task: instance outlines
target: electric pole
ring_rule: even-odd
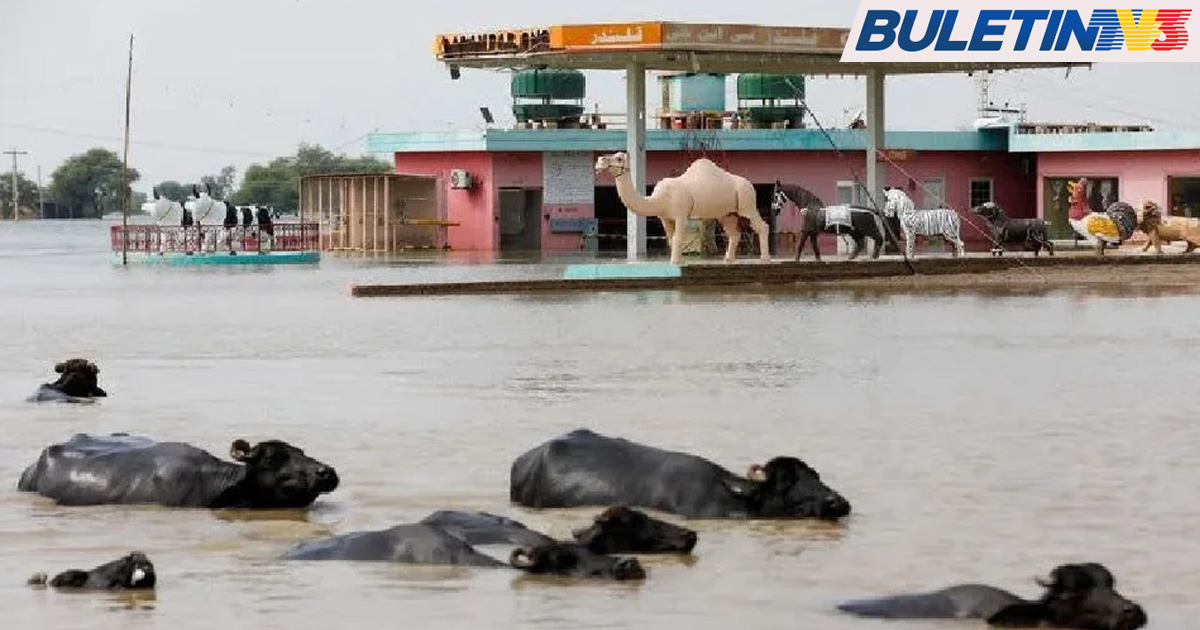
[[[12,184],[13,188],[13,222],[17,221],[19,213],[18,206],[18,184],[17,161],[17,156],[29,154],[27,151],[20,151],[13,149],[3,152],[12,156],[13,164]]]

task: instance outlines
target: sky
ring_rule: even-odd
[[[478,107],[488,105],[501,127],[513,121],[506,73],[466,69],[456,82],[431,53],[435,34],[551,24],[647,20],[850,27],[858,3],[805,0],[693,0],[666,14],[645,0],[607,0],[600,2],[456,0],[452,3],[366,0],[4,0],[5,16],[0,23],[0,56],[5,69],[0,95],[0,150],[24,150],[17,168],[33,180],[40,165],[44,183],[65,158],[99,145],[121,153],[129,37],[134,36],[129,164],[143,174],[136,191],[167,179],[190,183],[231,163],[241,176],[247,165],[294,153],[300,142],[316,143],[340,153],[362,155],[367,133],[483,128]],[[1024,71],[992,75],[991,100],[1026,104],[1030,121],[1140,123],[1160,129],[1200,129],[1200,64],[1106,63],[1090,69]],[[974,81],[964,75],[889,78],[887,85],[887,128],[913,130],[966,129],[976,118]],[[807,100],[823,126],[844,126],[866,105],[862,80],[816,77],[808,79]],[[586,104],[611,112],[624,110],[623,73],[589,71]],[[9,156],[1,156],[0,173],[12,170]],[[651,76],[647,92],[653,96],[657,83]]]

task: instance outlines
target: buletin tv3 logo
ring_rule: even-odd
[[[1188,24],[1193,9],[1045,9],[1031,8],[1009,9],[916,9],[873,8],[865,5],[881,4],[880,0],[864,0],[843,52],[842,61],[919,61],[924,60],[1001,61],[1200,61],[1198,46],[1189,46]],[[933,4],[919,0],[913,4]]]

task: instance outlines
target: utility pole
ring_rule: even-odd
[[[45,219],[44,206],[44,199],[40,166],[40,163],[37,167],[38,194],[39,198],[39,218],[43,220]]]
[[[12,156],[13,164],[12,184],[13,188],[12,194],[13,196],[13,222],[17,221],[19,213],[18,206],[18,186],[17,155],[27,155],[28,151],[20,151],[13,149],[3,152]]]

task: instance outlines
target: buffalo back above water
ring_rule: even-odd
[[[850,512],[850,503],[822,482],[817,472],[795,457],[777,457],[762,465],[751,466],[747,477],[739,476],[706,459],[694,455],[652,447],[579,429],[541,444],[517,457],[510,468],[510,500],[521,505],[537,508],[616,504],[643,507],[694,518],[841,518]]]
[[[157,442],[145,437],[117,433],[103,436],[76,434],[67,441],[44,448],[37,461],[24,470],[17,489],[52,498],[60,505],[136,504],[156,504],[173,507],[236,508],[301,508],[310,505],[318,496],[335,490],[340,480],[333,468],[308,456],[299,448],[278,440],[264,441],[252,447],[244,440],[234,440],[229,454],[237,463],[223,461],[196,447],[178,442]]]

